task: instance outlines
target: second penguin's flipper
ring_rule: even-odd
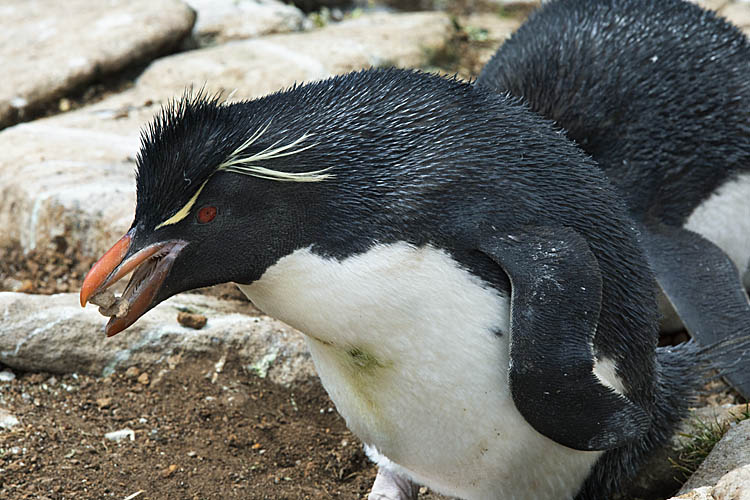
[[[650,418],[640,407],[600,382],[594,373],[593,337],[597,330],[602,294],[602,282],[598,263],[584,238],[570,228],[527,228],[521,231],[503,235],[490,226],[484,232],[478,248],[503,268],[511,283],[510,358],[509,376],[511,392],[515,405],[528,423],[537,431],[560,444],[579,450],[604,450],[620,446],[643,435],[650,427]]]
[[[725,341],[746,341],[750,334],[750,304],[736,266],[721,249],[698,234],[686,229],[662,225],[649,225],[642,229],[643,246],[658,283],[692,337],[702,346],[709,347]],[[750,367],[734,366],[743,358],[742,353],[734,352],[725,346],[717,351],[722,353],[713,362],[732,386],[746,398],[750,398]]]

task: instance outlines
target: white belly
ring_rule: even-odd
[[[747,278],[750,259],[750,173],[745,173],[725,183],[710,197],[695,209],[686,222],[684,227],[703,236],[723,250],[735,264],[741,274]]]
[[[735,265],[746,288],[750,288],[750,174],[744,174],[725,183],[711,196],[697,207],[688,218],[683,227],[702,236],[723,250]],[[664,295],[659,295],[659,307],[662,318],[659,329],[664,332],[674,332],[684,329],[684,325],[669,301]]]
[[[320,257],[304,248],[280,260],[252,285],[240,287],[259,308],[305,333],[320,378],[350,429],[414,480],[443,493],[463,498],[556,499],[572,498],[600,453],[572,451],[536,433],[515,409],[507,384],[509,300],[460,267],[446,253],[430,247],[416,248],[400,243],[376,247],[365,253],[339,261]]]

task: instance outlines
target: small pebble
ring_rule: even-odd
[[[116,301],[114,293],[110,290],[104,290],[90,297],[89,302],[98,306],[104,309],[110,308]]]
[[[0,382],[9,382],[15,379],[16,378],[15,374],[11,371],[6,369],[7,370],[0,371]]]
[[[19,293],[27,293],[33,290],[34,286],[32,280],[26,279],[22,281],[17,285],[10,289],[13,291]]]
[[[133,366],[132,366],[127,369],[125,373],[125,377],[131,379],[138,378],[141,372],[140,371],[137,367]]]
[[[10,429],[15,426],[20,424],[19,420],[16,417],[6,410],[0,407],[0,429]]]
[[[104,308],[100,307],[99,310],[100,314],[111,317],[122,317],[126,316],[129,310],[129,302],[126,300],[118,300],[118,301],[108,308]]]
[[[147,372],[143,372],[137,379],[138,383],[142,384],[143,385],[148,385],[150,381],[149,375]]]
[[[207,320],[206,316],[198,314],[181,311],[178,314],[177,319],[178,323],[186,327],[194,329],[199,329],[203,328],[207,324]]]
[[[95,401],[100,409],[105,409],[110,407],[112,402],[112,398],[106,397],[104,398],[100,398]]]
[[[162,477],[167,478],[171,476],[177,469],[177,467],[174,463],[170,465],[165,469],[161,472]]]
[[[113,292],[109,290],[104,290],[92,296],[89,300],[89,302],[99,306],[99,313],[105,316],[123,317],[126,316],[129,310],[129,301],[115,296]]]
[[[167,363],[170,369],[174,370],[181,361],[182,356],[179,354],[175,354],[177,355],[172,355],[167,357]]]
[[[117,442],[121,441],[128,438],[132,441],[134,441],[135,437],[134,431],[128,428],[110,432],[105,434],[104,437],[109,440]]]

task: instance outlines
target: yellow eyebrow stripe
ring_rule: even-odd
[[[155,229],[158,229],[165,226],[175,224],[181,221],[189,215],[190,211],[195,203],[198,197],[208,181],[207,179],[198,189],[195,193],[185,205],[185,206],[176,213],[174,215],[158,225]]]

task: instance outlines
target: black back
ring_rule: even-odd
[[[560,0],[544,5],[504,44],[483,70],[476,84],[523,97],[532,109],[551,119],[596,160],[622,192],[637,220],[655,219],[671,225],[681,225],[696,206],[735,172],[750,170],[750,46],[741,31],[713,13],[683,0]]]

